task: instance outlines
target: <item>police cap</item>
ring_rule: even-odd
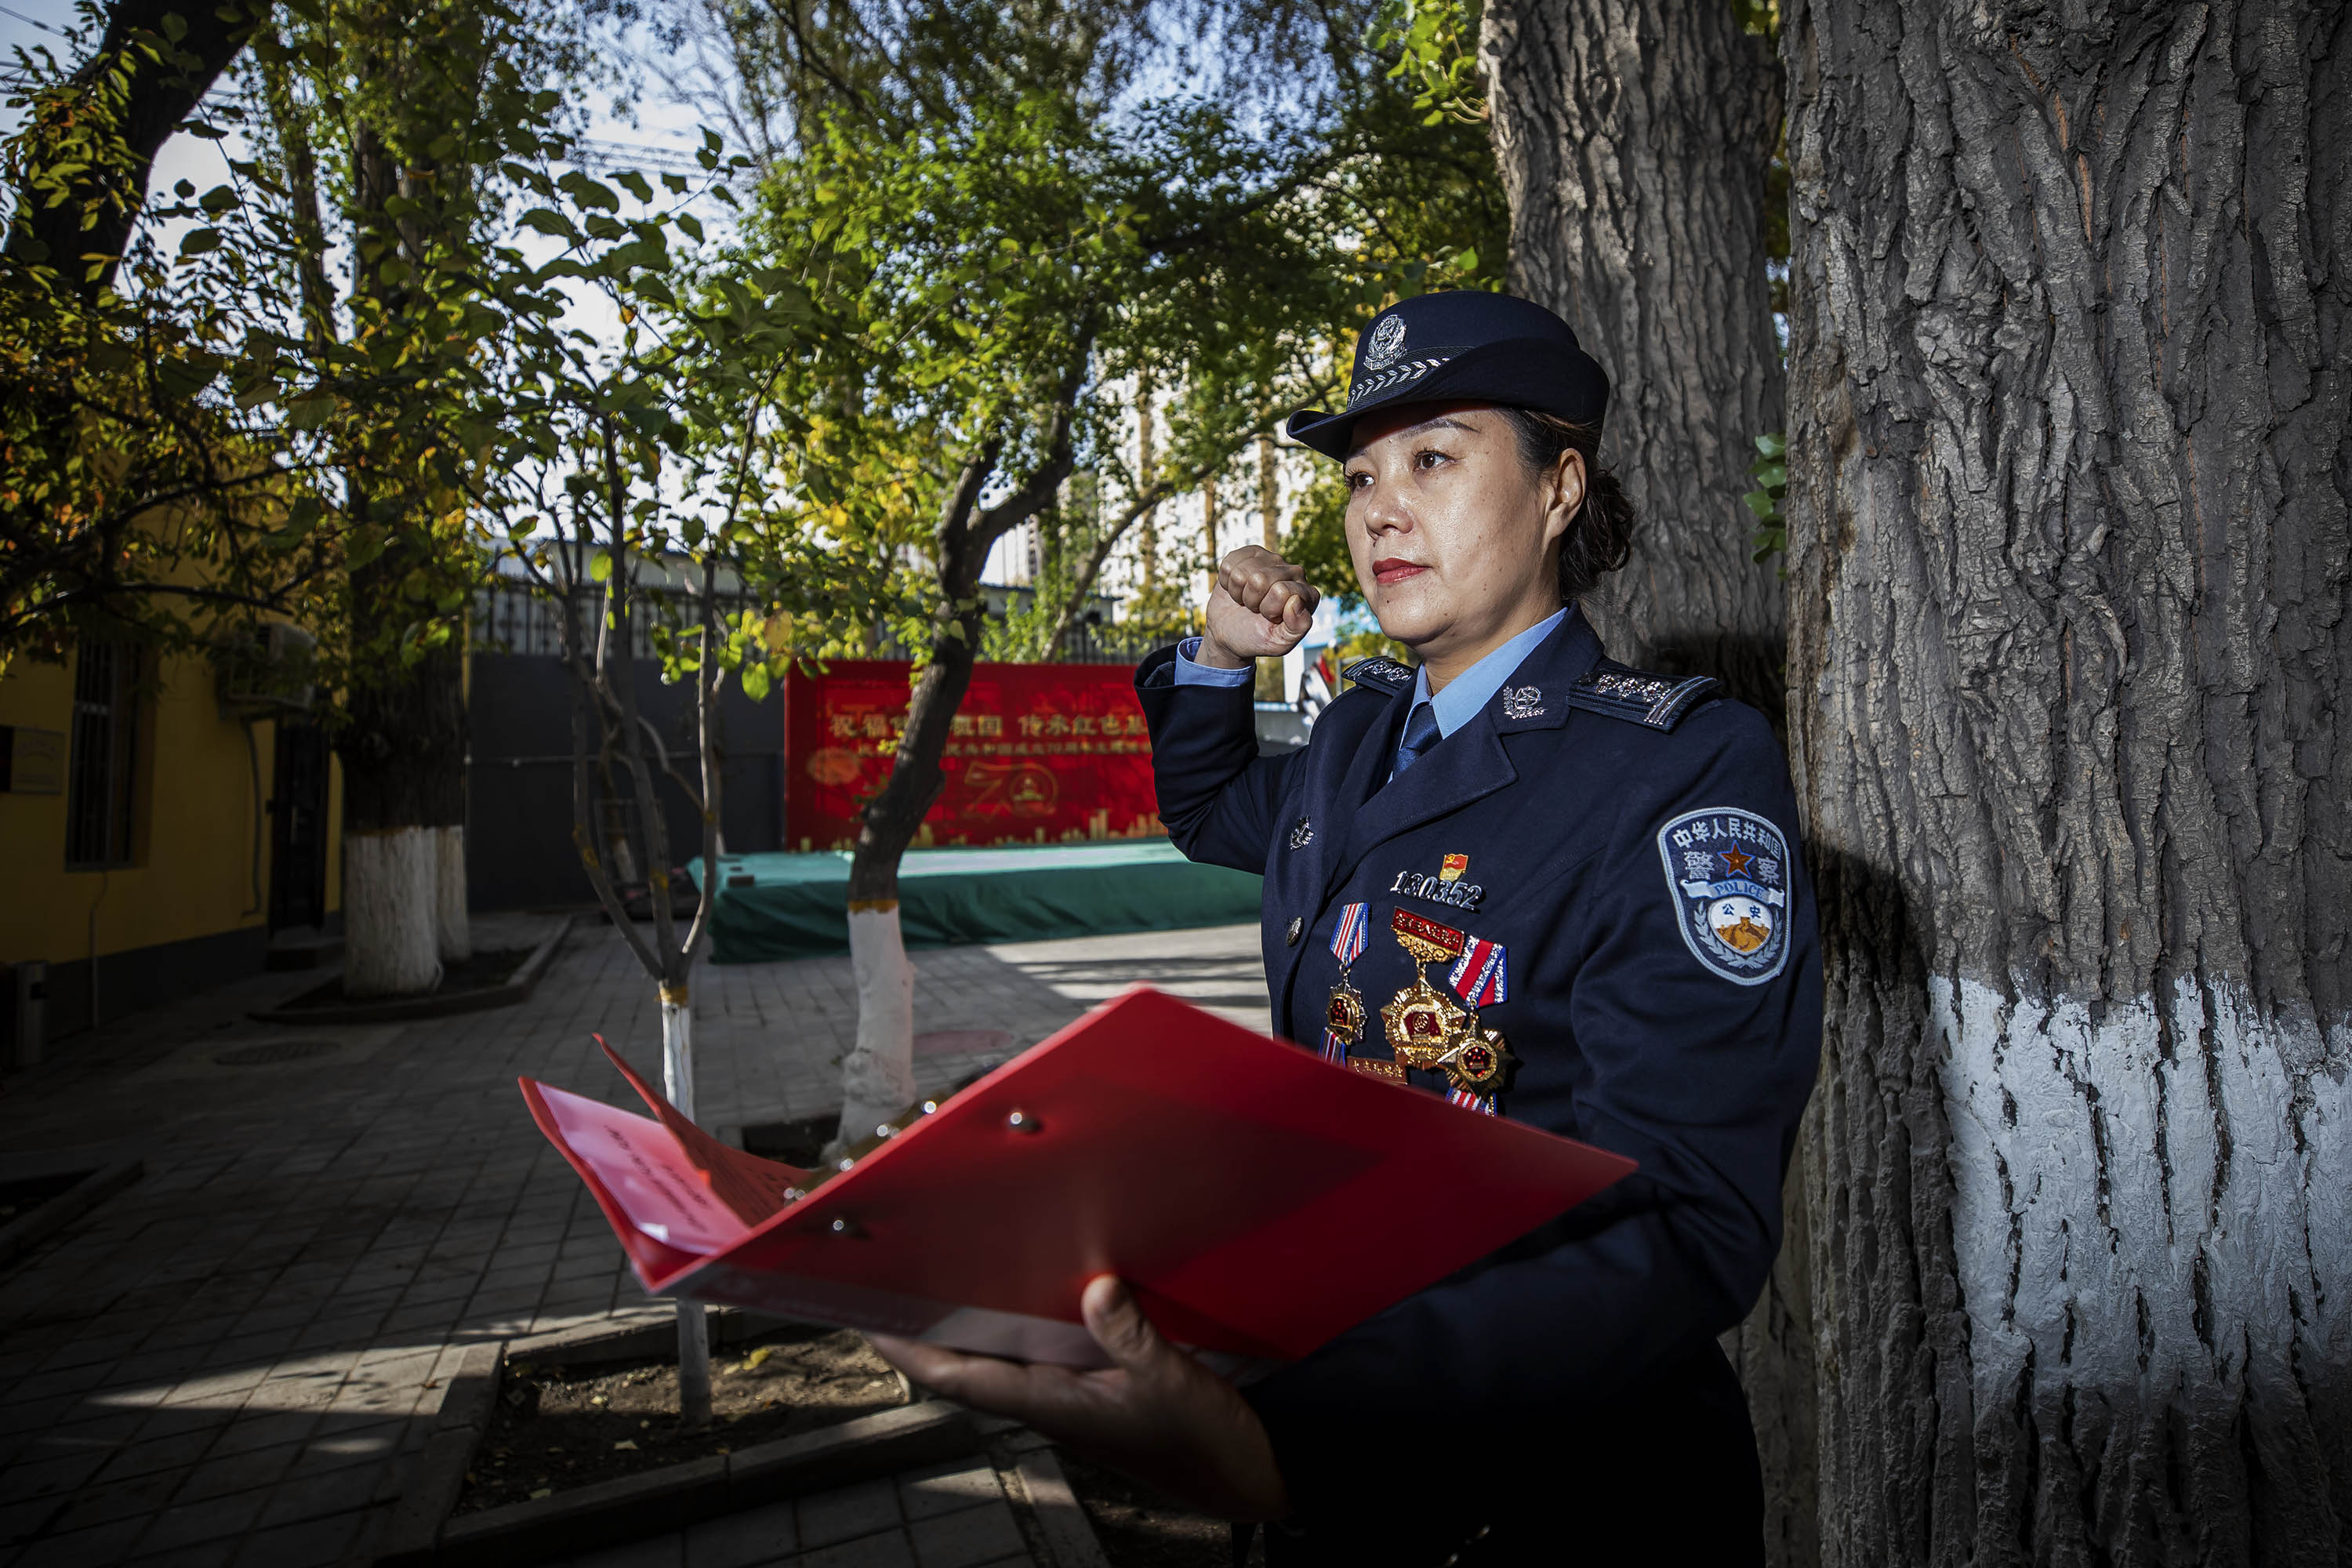
[[[1475,401],[1527,407],[1597,429],[1601,425],[1609,395],[1609,378],[1566,322],[1540,305],[1515,297],[1474,290],[1452,290],[1407,298],[1380,313],[1359,337],[1347,405],[1339,413],[1307,409],[1292,415],[1285,426],[1289,437],[1331,458],[1345,459],[1357,419],[1380,407],[1410,403]]]

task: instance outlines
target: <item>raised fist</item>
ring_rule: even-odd
[[[1304,579],[1298,568],[1262,546],[1245,546],[1226,555],[1219,564],[1217,581],[1207,605],[1207,634],[1202,647],[1202,662],[1236,668],[1259,657],[1281,657],[1297,645],[1310,628],[1320,595]]]

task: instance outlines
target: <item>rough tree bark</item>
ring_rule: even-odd
[[[1781,119],[1781,72],[1762,40],[1741,32],[1726,0],[1600,0],[1570,5],[1494,0],[1485,9],[1481,49],[1496,149],[1511,211],[1510,289],[1562,314],[1611,374],[1613,392],[1602,453],[1640,511],[1629,563],[1586,597],[1582,606],[1616,658],[1676,673],[1709,672],[1780,725],[1783,718],[1784,593],[1775,567],[1752,561],[1754,520],[1742,502],[1757,437],[1783,426],[1783,383],[1772,324],[1765,219],[1767,176]],[[1811,1506],[1815,1436],[1804,1202],[1791,1181],[1783,1254],[1755,1312],[1727,1344],[1748,1391],[1766,1479],[1768,1548],[1773,1563],[1811,1563],[1817,1552]]]
[[[1741,502],[1757,437],[1781,426],[1783,389],[1771,320],[1765,227],[1766,175],[1780,121],[1780,74],[1763,41],[1741,32],[1726,0],[1597,0],[1571,5],[1496,0],[1485,11],[1481,48],[1496,148],[1511,213],[1510,289],[1568,319],[1614,384],[1604,452],[1643,517],[1628,565],[1587,599],[1586,609],[1615,657],[1673,672],[1708,672],[1780,721],[1784,596],[1774,568],[1752,562],[1754,521]]]
[[[2021,0],[1792,0],[1784,21],[1793,186],[1790,717],[1821,900],[1830,1014],[1811,1183],[1822,1357],[1822,1530],[1830,1563],[2347,1563],[2352,1557],[2352,753],[2337,716],[2352,691],[2352,343],[2351,10],[2326,0],[2166,5],[2087,0],[2062,13]]]

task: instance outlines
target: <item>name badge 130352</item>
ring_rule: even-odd
[[[1461,881],[1447,881],[1437,876],[1410,871],[1399,871],[1389,891],[1464,910],[1475,910],[1483,897],[1483,886]]]

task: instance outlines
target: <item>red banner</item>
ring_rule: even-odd
[[[942,762],[948,783],[917,839],[918,847],[1070,842],[1160,836],[1146,725],[1127,666],[980,663],[954,721]],[[910,667],[903,661],[835,661],[823,675],[788,674],[784,685],[787,847],[798,851],[851,848],[857,831],[856,811],[887,780],[906,726]]]

